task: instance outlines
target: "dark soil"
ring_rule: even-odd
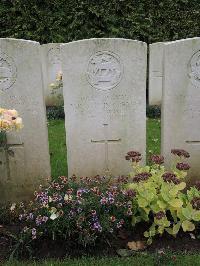
[[[146,226],[141,225],[132,232],[122,231],[115,238],[109,239],[105,239],[100,242],[97,242],[95,246],[85,247],[78,245],[72,240],[59,240],[45,239],[45,238],[32,242],[32,257],[36,259],[53,258],[60,258],[60,259],[68,257],[72,258],[76,258],[84,256],[96,256],[100,257],[105,256],[110,257],[117,256],[117,249],[127,249],[127,242],[132,241],[145,240],[143,236],[144,231]],[[200,238],[193,239],[189,233],[180,232],[176,238],[173,237],[165,233],[162,237],[156,237],[153,242],[152,245],[146,248],[146,252],[150,253],[154,253],[162,250],[166,252],[167,251],[178,252],[187,252],[194,253],[200,250]],[[17,240],[13,235],[19,231],[17,228],[12,226],[13,227],[0,228],[0,262],[2,262],[9,258],[10,254],[19,242]],[[30,255],[26,246],[22,248],[22,245],[18,254],[18,259],[27,259]]]

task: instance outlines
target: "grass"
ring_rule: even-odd
[[[48,124],[49,144],[50,155],[51,165],[52,177],[56,177],[64,175],[66,176],[67,174],[67,152],[66,148],[65,129],[64,120],[50,120]]]
[[[66,148],[65,131],[64,120],[50,120],[49,123],[48,127],[49,135],[49,146],[51,159],[52,177],[57,177],[63,175],[67,175],[67,167]],[[160,120],[156,119],[147,119],[147,159],[152,153],[156,154],[160,154]]]
[[[200,265],[200,254],[178,254],[180,255],[167,254],[163,256],[153,255],[144,253],[142,254],[137,254],[136,256],[132,257],[121,258],[117,257],[111,258],[106,257],[104,258],[92,258],[86,257],[78,259],[66,259],[62,261],[57,260],[46,260],[42,262],[21,262],[13,261],[5,263],[4,266],[35,266],[33,265],[42,266],[127,266],[131,265],[138,266],[154,266],[158,265],[163,266],[191,266],[189,265],[196,266]]]

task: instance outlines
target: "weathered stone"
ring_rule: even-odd
[[[146,117],[145,113],[146,101],[146,66],[147,48],[145,43],[137,41],[122,39],[89,39],[65,44],[61,46],[63,77],[63,87],[65,107],[68,157],[68,167],[70,177],[73,173],[78,176],[93,176],[98,174],[117,175],[129,173],[131,169],[128,162],[124,158],[127,151],[134,150],[140,151],[145,157],[146,137]]]
[[[58,43],[51,43],[47,44],[41,45],[41,52],[42,64],[43,76],[44,88],[45,98],[45,102],[46,106],[57,106],[63,104],[63,90],[62,85],[60,86],[53,86],[53,84],[58,85],[58,83],[56,80],[57,77],[59,72],[62,72],[61,66],[60,51],[60,44]]]
[[[187,150],[192,155],[189,161],[191,165],[191,170],[189,171],[189,175],[194,178],[200,177],[200,165],[199,161],[200,157],[200,38],[193,38],[164,44],[164,66],[162,115],[162,151],[168,166],[172,157],[170,154],[170,150],[174,148],[179,148]]]
[[[159,42],[161,43],[155,43],[150,45],[149,48],[149,96],[149,105],[161,105],[162,99],[162,90],[163,70],[163,51],[164,43]]]
[[[7,144],[6,149],[0,148],[0,169],[5,169],[0,172],[0,201],[2,202],[23,200],[32,197],[34,191],[39,185],[45,183],[45,178],[50,175],[50,166],[46,117],[43,93],[41,64],[40,57],[40,46],[38,42],[10,39],[0,39],[0,106],[9,109],[16,109],[19,113],[23,120],[24,128],[18,132],[11,132],[7,134]]]

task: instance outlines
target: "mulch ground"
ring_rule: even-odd
[[[122,249],[127,249],[127,242],[133,241],[144,240],[143,234],[141,232],[144,227],[140,226],[132,232],[121,231],[119,235],[114,238],[110,239],[106,239],[102,242],[98,242],[95,246],[88,247],[84,247],[77,245],[71,240],[62,240],[62,241],[47,239],[41,239],[34,242],[32,250],[33,250],[32,256],[36,259],[57,258],[61,259],[68,257],[72,258],[76,258],[84,256],[96,256],[100,257],[104,256],[111,257],[118,256],[117,250]],[[200,248],[200,239],[196,237],[194,240],[194,235],[188,233],[180,232],[175,238],[165,233],[162,237],[156,236],[152,244],[145,249],[145,252],[150,253],[154,253],[160,251],[166,251],[190,253],[194,253],[199,252]],[[2,262],[9,258],[9,256],[14,247],[18,244],[17,240],[12,237],[13,232],[17,232],[18,229],[15,227],[9,227],[5,228],[0,228],[0,262]],[[20,246],[20,253],[21,259],[28,259],[28,254],[26,248],[24,250]]]

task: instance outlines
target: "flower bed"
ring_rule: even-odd
[[[151,158],[151,166],[144,166],[140,165],[141,153],[133,151],[127,153],[126,160],[129,160],[133,166],[133,171],[129,176],[110,179],[106,177],[97,176],[93,178],[78,178],[74,176],[70,178],[62,176],[55,180],[51,181],[47,187],[41,187],[35,194],[34,200],[28,203],[12,204],[10,211],[12,219],[20,230],[15,243],[20,243],[16,249],[19,253],[30,248],[42,256],[40,251],[49,252],[45,247],[47,245],[52,247],[51,252],[62,250],[63,254],[66,252],[70,255],[82,255],[89,250],[93,246],[92,254],[95,255],[97,250],[101,255],[101,248],[107,248],[107,254],[113,254],[121,248],[137,250],[144,249],[147,244],[150,251],[155,244],[157,235],[164,236],[163,243],[170,236],[174,237],[178,235],[177,241],[185,239],[181,245],[186,245],[186,240],[190,242],[189,237],[196,238],[200,217],[200,187],[199,182],[194,186],[187,189],[185,180],[190,166],[186,161],[189,155],[186,151],[178,149],[173,149],[172,153],[175,157],[171,170],[167,171],[163,165],[164,161],[163,157],[159,155],[153,155]],[[75,247],[79,249],[78,254],[73,252]],[[197,239],[195,244],[199,247]]]

